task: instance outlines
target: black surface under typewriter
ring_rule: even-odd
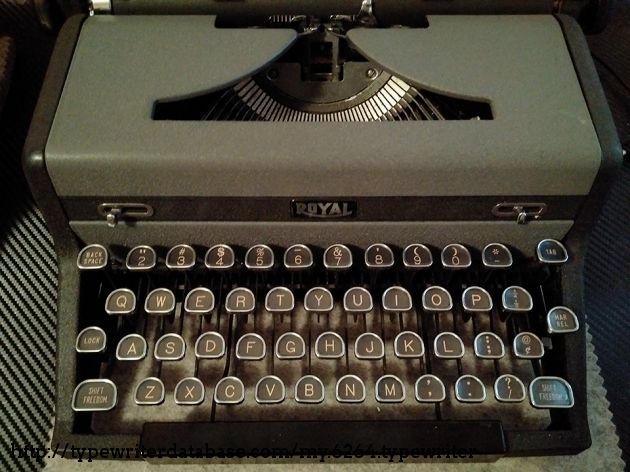
[[[55,239],[60,273],[55,440],[90,447],[126,447],[135,458],[178,445],[193,455],[231,448],[249,454],[301,455],[322,448],[344,455],[380,455],[384,449],[456,448],[468,458],[577,453],[589,447],[582,270],[587,239],[620,158],[619,144],[578,23],[543,1],[519,8],[498,2],[496,11],[442,11],[437,7],[364,2],[358,16],[350,2],[313,4],[300,13],[287,3],[249,2],[256,15],[248,17],[233,2],[181,3],[128,1],[112,5],[115,14],[71,18],[60,35],[25,150],[25,167],[33,191]]]

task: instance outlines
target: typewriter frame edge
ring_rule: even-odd
[[[74,263],[80,244],[70,229],[69,222],[46,169],[44,150],[76,44],[85,16],[78,15],[69,19],[61,32],[53,53],[26,142],[23,155],[23,166],[37,205],[41,210],[55,243],[59,272],[57,327],[56,408],[53,441],[78,443],[85,447],[129,447],[138,442],[139,437],[132,435],[97,436],[73,433],[74,414],[70,404],[75,383],[76,363],[73,340],[77,333],[78,299],[72,295],[79,287],[79,273]],[[583,268],[588,236],[596,222],[608,191],[622,160],[621,148],[607,103],[592,61],[587,53],[588,46],[576,21],[565,15],[555,15],[562,29],[602,150],[602,162],[592,188],[573,227],[566,236],[567,247],[575,259],[562,269],[562,290],[577,309],[580,322],[585,323],[583,292]],[[581,379],[580,385],[574,385],[576,404],[570,415],[573,428],[569,431],[543,431],[527,433],[504,432],[509,451],[506,456],[576,454],[589,447],[591,442],[586,410],[586,336],[583,330],[578,338],[574,336],[566,351],[579,351],[579,356],[568,358],[566,369],[576,373],[576,378]],[[556,437],[556,445],[552,450],[548,448],[550,434]]]

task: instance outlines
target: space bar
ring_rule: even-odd
[[[271,452],[277,456],[303,456],[316,451],[318,455],[323,452],[333,457],[355,456],[359,455],[376,456],[398,451],[407,451],[423,457],[425,453],[441,449],[445,453],[455,451],[461,456],[502,455],[506,453],[506,444],[501,421],[356,421],[350,422],[332,421],[306,422],[197,422],[175,423],[145,423],[142,431],[141,444],[145,451],[152,449],[155,455],[160,447],[163,454],[175,448],[179,452],[183,447],[193,455],[198,454],[202,457],[213,457],[228,450],[239,455],[231,457],[263,457]]]

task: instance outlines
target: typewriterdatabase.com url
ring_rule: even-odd
[[[463,448],[448,444],[443,447],[430,447],[402,448],[383,445],[368,445],[336,444],[330,447],[302,447],[296,442],[293,449],[273,447],[263,447],[250,449],[227,447],[214,447],[207,443],[203,447],[179,445],[175,442],[168,445],[153,447],[144,445],[128,448],[111,447],[107,448],[82,447],[67,443],[59,443],[46,447],[37,447],[30,445],[19,445],[11,444],[11,455],[14,459],[35,458],[40,460],[57,458],[72,459],[82,462],[91,462],[97,459],[241,459],[254,458],[277,459],[318,459],[321,463],[327,460],[364,458],[373,459],[385,459],[391,462],[403,462],[408,459],[473,459],[476,452],[476,448]]]

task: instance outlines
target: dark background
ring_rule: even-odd
[[[30,194],[22,172],[20,155],[58,28],[64,17],[79,10],[74,0],[60,0],[52,5],[43,0],[0,0],[0,406],[0,470],[39,470],[43,466],[35,459],[12,460],[10,453],[13,446],[28,444],[44,446],[52,425],[54,397],[56,267],[52,241]],[[592,238],[587,257],[585,280],[587,319],[619,436],[625,463],[630,459],[630,371],[626,365],[630,360],[630,157],[625,162]],[[618,0],[610,24],[603,33],[587,38],[624,148],[630,152],[630,0]]]

